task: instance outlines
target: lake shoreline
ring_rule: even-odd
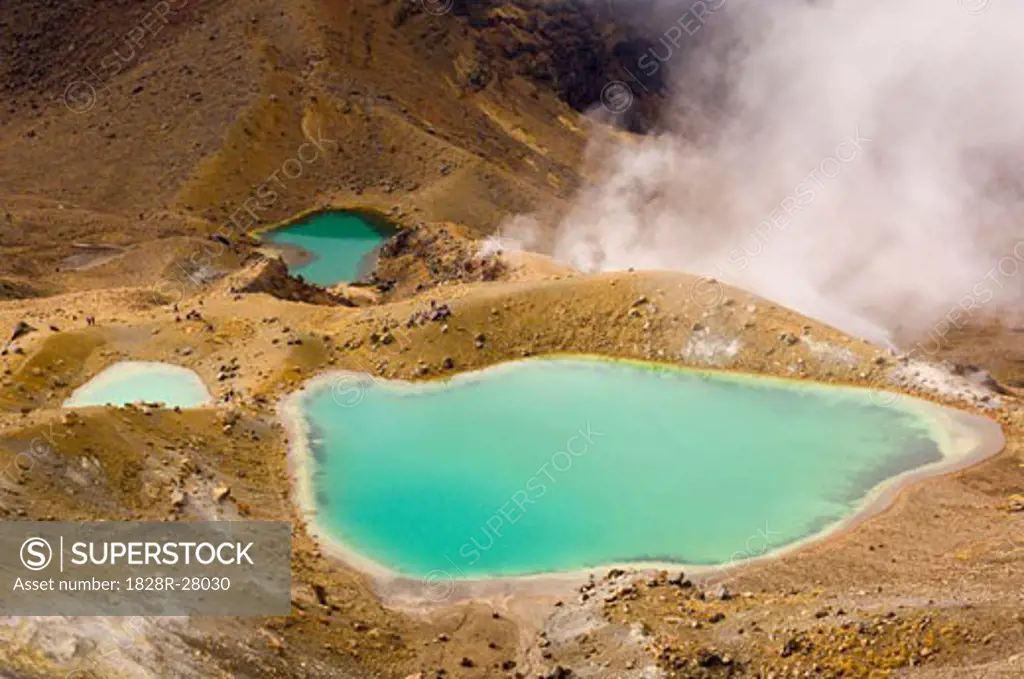
[[[249,234],[262,243],[266,240],[264,236],[273,232],[306,223],[317,216],[335,213],[359,217],[380,235],[386,239],[391,237],[407,227],[390,219],[384,212],[372,207],[360,205],[329,205],[315,207],[300,211],[278,222],[251,230]]]
[[[942,460],[897,474],[872,488],[854,512],[826,529],[760,554],[747,554],[745,558],[721,564],[692,564],[666,561],[611,563],[567,571],[507,576],[459,578],[441,568],[422,577],[408,576],[369,559],[330,533],[318,520],[312,478],[316,462],[309,437],[309,426],[302,409],[303,401],[329,384],[335,389],[342,379],[349,390],[371,382],[399,391],[447,388],[454,382],[469,382],[495,370],[510,370],[527,361],[545,360],[556,356],[506,361],[482,369],[460,373],[445,380],[379,380],[364,373],[340,370],[320,374],[280,401],[279,414],[289,438],[288,461],[292,481],[294,503],[307,523],[307,529],[328,555],[370,576],[380,597],[391,606],[418,609],[465,600],[520,595],[562,595],[591,578],[598,577],[614,568],[636,571],[657,570],[682,571],[699,578],[710,578],[758,563],[779,559],[804,547],[833,539],[892,506],[897,496],[911,485],[966,469],[1000,452],[1006,443],[1000,426],[992,420],[909,396],[901,406],[913,409],[925,418],[942,452]],[[576,358],[641,365],[646,368],[670,370],[693,374],[714,373],[742,381],[795,383],[801,386],[820,386],[871,391],[862,387],[840,387],[812,381],[753,375],[739,372],[699,369],[643,361],[623,360],[595,355],[571,355]]]

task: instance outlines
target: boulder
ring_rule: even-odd
[[[26,322],[22,320],[17,323],[8,342],[8,344],[15,341],[21,337],[33,332],[37,331],[37,329]]]

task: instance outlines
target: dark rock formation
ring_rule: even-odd
[[[323,287],[305,282],[290,275],[284,262],[278,258],[271,259],[259,257],[247,268],[234,277],[231,291],[237,293],[266,293],[281,299],[330,306],[355,306],[355,304],[346,298],[332,293]]]

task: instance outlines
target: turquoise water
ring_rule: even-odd
[[[212,398],[201,378],[191,370],[170,364],[139,362],[120,362],[108,368],[74,392],[64,404],[65,407],[75,407],[109,405],[122,405],[139,401],[164,403],[168,407],[196,407],[211,402]]]
[[[366,558],[407,575],[451,574],[455,578],[520,575],[643,561],[720,564],[756,557],[819,532],[857,510],[868,491],[889,477],[942,459],[927,422],[918,412],[873,404],[865,391],[581,359],[542,359],[506,365],[441,384],[367,383],[356,406],[352,378],[310,389],[300,398],[315,459],[312,486],[322,527]]]
[[[337,283],[356,280],[363,272],[363,260],[387,240],[388,236],[361,216],[353,213],[333,211],[318,213],[297,224],[268,232],[264,236],[267,241],[301,248],[312,254],[312,259],[303,265],[290,268],[291,272],[301,276],[309,282],[321,285],[332,285]]]

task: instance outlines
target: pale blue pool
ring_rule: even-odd
[[[76,407],[110,405],[118,406],[136,402],[160,402],[169,407],[196,407],[211,403],[213,399],[204,382],[194,371],[178,366],[163,363],[127,361],[115,364],[106,369],[74,392],[64,403],[64,407]]]

